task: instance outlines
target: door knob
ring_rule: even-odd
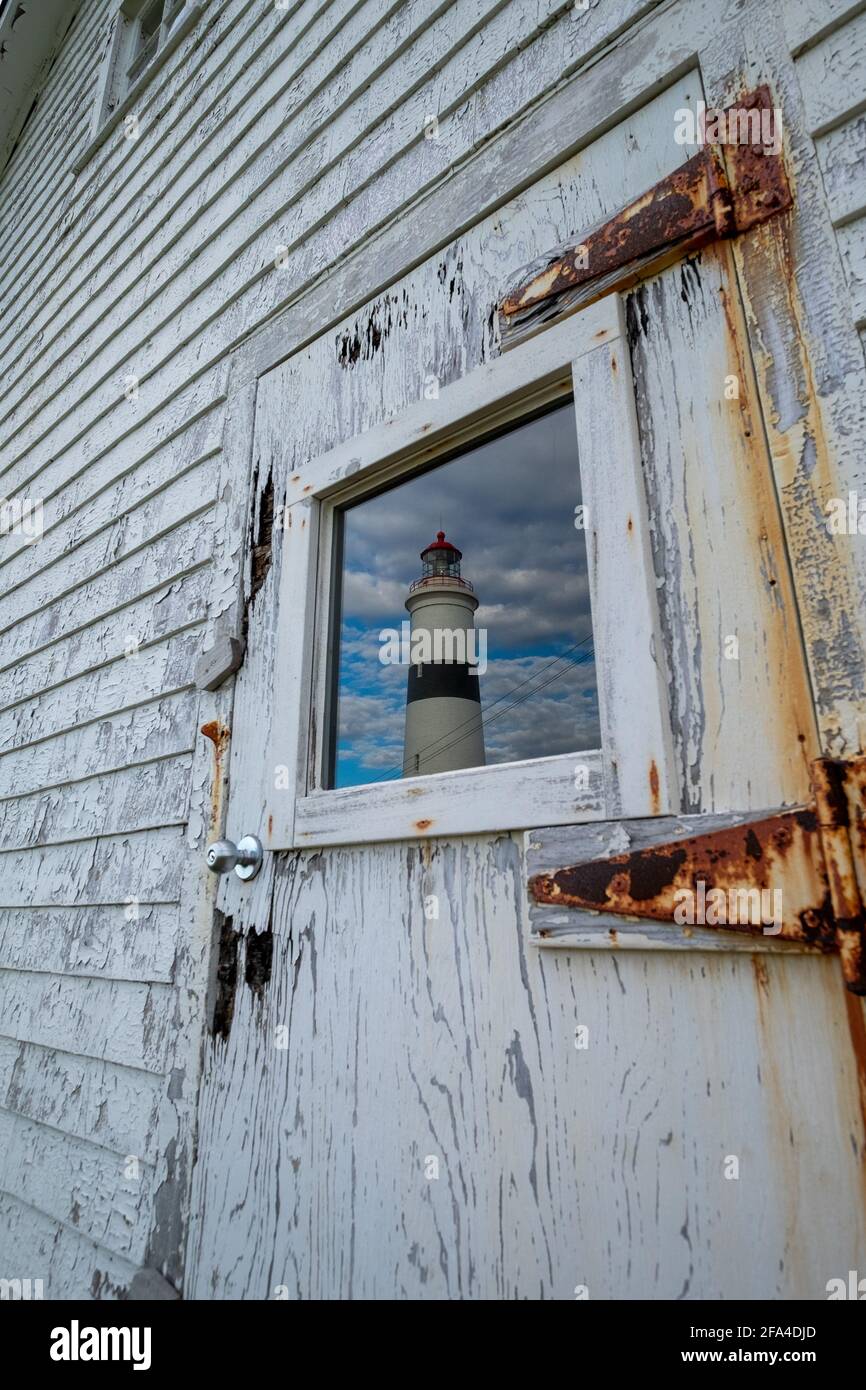
[[[237,876],[244,881],[254,878],[260,869],[263,856],[263,848],[258,838],[252,835],[246,835],[236,844],[229,840],[219,840],[210,844],[207,849],[206,859],[209,869],[218,874],[229,873],[233,868]]]

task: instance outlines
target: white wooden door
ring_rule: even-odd
[[[207,1048],[194,1187],[187,1296],[277,1298],[824,1298],[827,1281],[866,1261],[862,1182],[863,1120],[852,1036],[863,1038],[861,1004],[845,995],[836,959],[689,945],[676,951],[542,950],[529,941],[524,824],[440,838],[429,827],[377,840],[367,818],[357,841],[271,853],[253,886],[221,888],[222,942],[236,969],[228,1023]],[[650,566],[668,708],[674,805],[678,812],[743,812],[807,799],[809,759],[819,751],[790,575],[729,250],[718,247],[660,274],[627,298],[625,355],[603,342],[574,372],[581,473],[629,537],[635,522],[615,484],[623,442],[605,424],[612,379],[622,373],[635,408]],[[300,462],[352,436],[358,401],[380,366],[352,379],[332,366],[333,334],[259,382],[255,456],[260,478],[270,475],[279,505]],[[277,602],[286,539],[275,531],[272,571],[250,621],[248,654],[235,705],[228,831],[267,833],[268,725],[291,716],[273,672],[280,627],[295,620]],[[606,574],[593,611],[598,643],[616,643],[617,570],[598,555]],[[298,401],[314,394],[320,416],[297,431]],[[611,726],[607,760],[630,731]],[[592,814],[609,822],[617,813],[607,802]],[[424,913],[431,895],[441,907],[435,920]],[[400,412],[396,392],[381,413]]]

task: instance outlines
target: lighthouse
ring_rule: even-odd
[[[422,574],[411,585],[405,605],[410,615],[410,643],[404,747],[403,776],[408,777],[485,765],[485,756],[479,686],[479,666],[474,614],[479,604],[471,584],[461,576],[462,552],[439,531],[435,540],[421,552]]]

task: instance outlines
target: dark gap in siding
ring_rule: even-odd
[[[233,930],[233,917],[224,915],[219,909],[215,909],[215,923],[219,933],[219,939],[213,1007],[210,1029],[211,1036],[225,1040],[229,1037],[233,1016],[237,980],[238,944],[241,934]]]
[[[258,516],[258,532],[253,541],[252,556],[251,586],[249,604],[253,601],[264,582],[271,565],[272,555],[272,540],[274,517],[274,487],[272,474],[270,470],[260,498]]]
[[[628,295],[626,301],[626,317],[627,337],[630,349],[634,350],[642,336],[648,332],[649,326],[649,319],[645,286],[640,286]]]
[[[260,933],[252,932],[246,937],[245,982],[260,1001],[271,978],[273,951],[273,931],[270,923],[268,929]]]

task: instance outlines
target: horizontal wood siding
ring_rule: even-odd
[[[696,50],[717,40],[718,7],[696,3],[690,32],[660,0],[532,0],[293,0],[284,11],[263,0],[203,0],[203,16],[142,91],[135,107],[140,136],[127,140],[122,124],[92,149],[92,119],[115,0],[83,0],[0,180],[0,495],[43,500],[45,535],[35,545],[12,533],[0,541],[0,1277],[45,1277],[47,1296],[117,1297],[143,1268],[160,1270],[179,1288],[216,891],[202,864],[205,841],[224,824],[227,763],[197,731],[210,719],[232,724],[235,743],[256,733],[273,600],[273,571],[247,614],[260,645],[249,650],[236,690],[196,691],[195,662],[222,624],[241,627],[256,377],[280,358],[310,351],[322,369],[315,397],[305,401],[308,447],[319,452],[415,399],[427,371],[452,381],[498,348],[491,311],[506,271],[577,232],[680,162],[683,149],[640,140],[659,117],[651,101],[695,70]],[[802,1],[795,40],[813,124],[858,323],[864,275],[859,202],[834,144],[846,122],[863,149],[854,68],[825,94],[817,55],[844,27],[811,42],[826,8],[856,37],[864,25],[855,8]],[[351,950],[376,949],[383,901],[392,928],[405,907],[379,892],[405,878],[400,849],[358,865],[351,850],[335,851],[326,891],[280,860],[277,923],[282,990],[301,949],[289,912],[333,911],[334,893],[368,913]],[[441,850],[438,874],[465,862],[493,894],[472,920],[517,953],[520,912],[513,842],[462,840]],[[238,1008],[236,1050],[227,1053],[204,1101],[209,1144],[243,1112],[219,1114],[221,1084],[253,1105],[260,1093],[240,1083],[263,1043],[251,1024],[252,997]],[[499,1019],[505,1086],[524,1087],[524,1051],[533,1028],[524,957],[512,953],[502,978],[520,1018],[518,1043]],[[197,1228],[195,1288],[266,1293],[250,1247],[212,1283],[214,1230]],[[269,924],[273,860],[251,891],[232,907],[233,884],[219,890],[240,931]],[[532,1274],[551,1288],[549,1235],[528,1206],[512,1249],[532,1252]],[[535,988],[556,977],[546,1030],[564,1028],[572,986],[560,964],[533,965]],[[473,225],[512,199],[525,200],[514,229],[480,253]],[[259,828],[260,789],[238,780],[228,812],[229,833]],[[464,1231],[457,1265],[431,1272],[428,1287],[442,1293],[474,1290]],[[351,1292],[352,1271],[323,1227],[323,1279]],[[370,356],[357,311],[376,296],[389,342]],[[534,1182],[532,1125],[519,1135],[519,1193]],[[496,142],[530,111],[540,119],[511,157]],[[203,1172],[197,1198],[222,1216],[221,1176]],[[276,1158],[249,1241],[258,1236],[289,1149]],[[434,251],[447,277],[435,283],[437,326],[423,327]],[[387,285],[415,274],[411,312],[388,298]],[[642,67],[644,34],[652,25],[664,79]],[[455,1120],[443,1096],[435,1133],[477,1123],[468,1109]],[[620,44],[626,58],[613,86],[595,65]],[[408,943],[390,944],[397,978],[416,969]],[[428,1208],[432,1231],[452,1210],[444,1183]],[[573,134],[563,135],[554,103],[568,83]],[[691,1017],[698,1029],[714,995],[701,983]],[[329,1139],[322,1128],[300,1160],[320,1162]],[[346,409],[337,426],[325,395],[336,382]],[[405,1288],[424,1286],[425,1271],[399,1266]],[[599,999],[623,988],[606,962]],[[495,1095],[483,1131],[501,1144]],[[608,138],[633,113],[635,142]],[[810,1083],[829,1092],[835,1083],[815,1061]],[[360,359],[354,373],[340,352],[358,336]],[[537,1034],[529,1066],[537,1076],[547,1043]],[[579,152],[596,142],[600,153],[587,174]],[[681,1154],[669,1180],[683,1182],[691,1159]],[[384,1090],[394,1079],[376,1039]],[[123,1175],[130,1154],[141,1163],[137,1180]],[[455,1026],[472,1030],[452,994]],[[646,1143],[666,1143],[660,1120]],[[620,1223],[621,1203],[598,1210]],[[476,956],[469,974],[487,988]],[[352,1182],[342,1154],[339,1184]],[[636,975],[627,988],[649,998]],[[645,1213],[647,1250],[656,1229]],[[562,187],[550,170],[568,165]],[[407,878],[423,881],[419,858]]]
[[[236,624],[251,417],[227,405],[229,353],[356,246],[576,67],[655,6],[657,0],[606,0],[582,15],[562,0],[296,0],[283,11],[257,0],[208,0],[201,18],[135,103],[141,137],[126,140],[122,126],[91,150],[93,110],[114,7],[111,0],[83,0],[0,181],[0,239],[7,248],[0,270],[1,493],[44,502],[44,535],[36,545],[13,533],[0,540],[0,955],[5,980],[0,1025],[0,1112],[16,1161],[3,1165],[2,1271],[13,1277],[29,1224],[36,1250],[55,1239],[50,1293],[104,1296],[157,1257],[146,1241],[159,1185],[178,1186],[166,1153],[188,1142],[210,945],[209,909],[201,878],[201,847],[219,817],[220,768],[196,729],[216,713],[230,713],[231,693],[195,691],[194,666],[221,616]],[[146,1153],[153,1174],[136,1199],[89,1159],[88,1140],[112,1154]],[[442,123],[442,140],[424,139],[429,114]],[[14,1171],[26,1163],[40,1176],[23,1188]],[[177,1280],[179,1251],[160,1262]]]
[[[866,145],[866,11],[862,5],[797,5],[789,23],[789,35],[797,53],[797,71],[803,94],[806,128],[813,137],[850,294],[852,317],[866,344]]]

